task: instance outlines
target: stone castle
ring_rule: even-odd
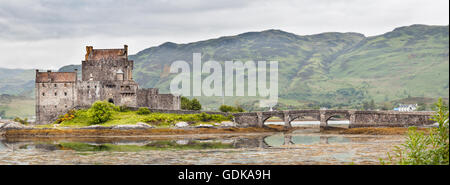
[[[133,65],[133,61],[128,59],[128,48],[126,44],[123,49],[95,49],[91,46],[86,46],[86,52],[85,59],[82,63],[82,71],[81,80],[78,79],[77,70],[73,72],[40,72],[36,70],[35,90],[36,94],[36,124],[46,124],[55,121],[59,115],[65,114],[68,110],[80,107],[90,107],[95,101],[102,100],[106,100],[116,105],[132,107],[148,107],[154,109],[180,110],[180,96],[176,96],[171,94],[159,94],[158,88],[140,89],[138,84],[134,81],[132,75]]]

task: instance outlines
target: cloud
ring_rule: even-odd
[[[77,63],[82,59],[85,45],[92,45],[97,48],[116,48],[128,43],[131,53],[135,53],[143,49],[169,41],[179,43],[191,42],[213,38],[226,35],[233,35],[250,31],[259,31],[269,29],[279,29],[301,35],[314,34],[333,31],[340,32],[358,32],[370,36],[384,33],[392,30],[396,27],[417,24],[448,25],[449,18],[448,0],[381,0],[377,1],[357,0],[294,0],[261,1],[257,0],[240,1],[218,0],[187,0],[183,1],[167,0],[142,1],[138,0],[105,0],[101,1],[81,0],[25,0],[21,1],[11,0],[0,0],[0,48],[2,52],[0,59],[0,67],[43,68],[57,68],[63,65]]]

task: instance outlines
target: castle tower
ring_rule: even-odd
[[[123,49],[94,49],[93,46],[86,46],[86,52],[85,59],[82,63],[82,81],[116,81],[117,77],[116,71],[122,71],[124,80],[132,80],[133,61],[128,59],[128,46],[125,44]]]
[[[76,88],[77,76],[77,72],[53,72],[49,70],[46,72],[39,72],[39,70],[36,70],[35,92],[36,102],[35,108],[36,112],[36,124],[53,122],[60,115],[65,113],[69,110],[75,106],[76,102],[77,93]]]

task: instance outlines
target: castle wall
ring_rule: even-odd
[[[103,58],[99,60],[94,60],[82,61],[82,81],[88,81],[92,78],[92,81],[116,81],[117,79],[116,73],[119,69],[123,71],[123,78],[126,80],[131,80],[132,74],[131,72],[133,68],[133,62],[126,59],[122,59],[116,60],[113,57]]]
[[[171,94],[159,94],[158,89],[154,88],[149,88],[151,89],[139,89],[137,92],[137,102],[139,107],[147,107],[151,109],[162,109],[179,110],[180,108],[181,100],[180,96],[175,96]]]
[[[57,116],[64,114],[69,110],[74,107],[75,103],[75,98],[77,97],[75,89],[75,83],[36,83],[36,101],[37,99],[36,108],[36,118],[37,118],[36,122],[41,123],[50,123],[56,120]],[[55,84],[58,87],[54,87]]]

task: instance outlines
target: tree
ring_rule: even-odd
[[[235,107],[227,105],[221,105],[219,108],[220,111],[223,112],[245,112],[245,111],[240,105],[236,105]]]
[[[363,103],[362,109],[363,107],[363,110],[369,110],[370,104],[369,106],[369,102],[365,101]]]
[[[201,110],[202,107],[199,101],[195,98],[191,100],[191,110]]]
[[[182,96],[181,99],[181,109],[186,110],[191,110],[192,106],[191,108],[191,101],[187,98]]]
[[[111,117],[112,113],[114,112],[115,108],[114,104],[110,103],[107,101],[97,101],[95,102],[94,102],[90,109],[88,111],[88,116],[90,119],[91,123],[96,124],[102,123],[108,121]]]
[[[369,109],[371,110],[375,110],[376,108],[376,107],[375,103],[373,99],[372,98],[369,105]]]
[[[181,97],[181,109],[186,110],[201,110],[202,107],[199,101],[195,98],[191,100],[189,100],[189,99],[185,97]]]

